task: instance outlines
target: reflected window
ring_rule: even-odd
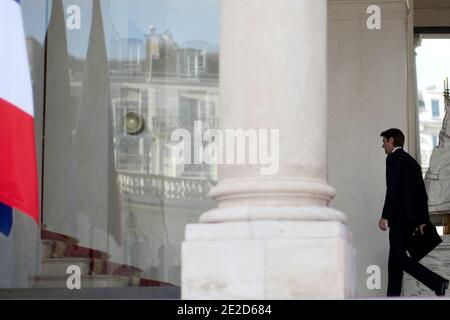
[[[438,144],[438,137],[435,135],[433,135],[432,138],[432,144],[433,148],[437,146]]]
[[[441,117],[440,116],[440,111],[439,100],[433,100],[431,101],[432,111],[432,117],[437,118]]]

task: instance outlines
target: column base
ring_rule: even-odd
[[[346,226],[340,222],[332,221],[251,221],[210,224],[191,224],[186,227],[186,240],[182,246],[182,299],[341,299],[355,297],[355,273],[354,250],[351,244],[351,236]]]

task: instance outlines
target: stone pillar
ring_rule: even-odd
[[[275,154],[274,140],[269,139],[272,155],[279,159],[279,170],[270,175],[261,175],[261,165],[222,165],[219,170],[219,184],[210,194],[217,202],[217,208],[201,215],[199,224],[188,225],[182,249],[182,298],[187,299],[337,299],[353,296],[353,252],[343,213],[327,207],[336,192],[327,182],[327,0],[245,0],[223,0],[221,5],[220,108],[220,127],[224,135],[231,129],[256,130],[279,130],[279,156]]]

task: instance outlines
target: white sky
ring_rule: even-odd
[[[418,90],[422,90],[433,85],[437,86],[438,90],[443,91],[443,83],[445,78],[450,76],[450,39],[423,39],[421,46],[416,49],[417,56],[416,59]]]

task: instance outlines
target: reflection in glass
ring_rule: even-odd
[[[58,233],[78,240],[76,250],[86,249],[95,254],[103,253],[91,266],[91,275],[105,274],[121,278],[110,278],[110,285],[117,285],[125,276],[131,285],[154,285],[159,282],[180,285],[181,245],[186,224],[198,221],[199,215],[214,206],[207,194],[217,181],[217,166],[202,164],[178,164],[174,159],[174,150],[179,142],[170,140],[172,132],[180,128],[187,129],[194,137],[194,121],[201,121],[204,128],[217,128],[219,54],[218,49],[218,1],[135,0],[131,6],[129,0],[79,1],[83,15],[91,19],[88,30],[69,30],[64,27],[65,2],[54,0],[49,10],[46,115],[45,124],[44,221],[49,234]]]
[[[35,222],[27,216],[13,209],[13,225],[10,236],[6,237],[0,236],[0,289],[19,288],[25,288],[29,287],[29,276],[36,274],[40,268],[39,244],[40,240],[40,231]],[[46,30],[46,21],[45,17],[46,9],[46,0],[20,0],[29,61],[33,92],[33,96],[36,144],[38,160],[38,169],[40,174],[42,151],[41,147],[42,127],[42,117],[44,89],[44,59],[45,55],[44,42]]]

